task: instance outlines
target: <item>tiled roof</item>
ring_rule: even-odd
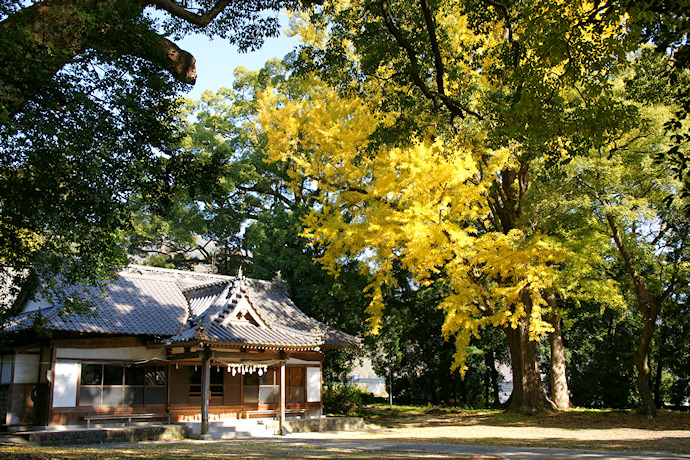
[[[287,296],[283,286],[271,282],[234,277],[133,265],[122,271],[117,279],[107,285],[103,293],[94,288],[87,291],[94,308],[91,314],[60,315],[58,307],[41,310],[43,327],[50,330],[131,335],[147,335],[160,337],[168,345],[202,341],[219,345],[270,348],[302,348],[360,346],[357,338],[328,327],[304,314]],[[9,332],[27,329],[33,324],[37,312],[28,312],[13,318],[5,324],[5,330]],[[238,319],[230,315],[238,308],[248,314]]]
[[[81,314],[61,315],[59,309],[55,307],[41,312],[44,322],[43,326],[48,330],[137,335],[169,336],[177,333],[182,327],[188,314],[186,301],[175,281],[171,279],[165,279],[123,272],[115,281],[110,282],[102,293],[96,288],[87,288],[79,294],[86,294],[93,307],[90,312]],[[30,327],[35,313],[30,312],[20,316],[24,319],[15,326],[11,326],[6,329],[9,333],[15,329]]]

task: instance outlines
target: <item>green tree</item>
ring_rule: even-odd
[[[173,97],[179,88],[166,72],[138,58],[91,52],[83,55],[57,74],[40,92],[29,94],[22,110],[15,112],[10,122],[0,125],[0,271],[23,278],[31,268],[46,280],[54,280],[57,272],[60,282],[71,283],[79,281],[93,283],[115,272],[126,260],[124,248],[119,245],[122,232],[130,227],[132,213],[137,209],[159,210],[184,186],[177,173],[185,160],[176,151],[177,131],[170,121],[178,106]],[[122,66],[139,68],[140,72],[123,78]],[[147,47],[146,37],[132,40],[132,46]]]
[[[374,367],[378,374],[388,381],[393,377],[393,393],[398,403],[458,405],[473,407],[499,406],[498,397],[500,378],[496,367],[497,363],[507,361],[508,353],[500,338],[488,331],[479,339],[473,339],[471,345],[472,350],[468,357],[468,370],[464,378],[451,370],[455,348],[454,344],[443,337],[441,331],[445,315],[438,307],[445,297],[443,283],[426,286],[419,285],[404,270],[397,270],[396,275],[397,284],[384,290],[385,310],[381,330],[377,336],[368,336],[367,341],[372,354]]]
[[[306,183],[298,189],[288,191],[286,165],[265,162],[265,136],[255,131],[253,124],[257,111],[256,95],[270,85],[280,88],[288,97],[301,98],[309,81],[287,78],[287,70],[280,60],[271,60],[260,71],[249,71],[240,67],[235,72],[236,79],[233,89],[221,89],[216,93],[206,92],[200,102],[189,102],[180,122],[184,124],[186,136],[180,141],[198,175],[213,171],[204,182],[175,202],[173,218],[159,219],[148,214],[141,215],[137,222],[140,233],[130,237],[131,248],[138,248],[142,254],[152,254],[151,248],[165,247],[165,254],[157,254],[154,263],[162,263],[168,266],[185,266],[195,261],[183,257],[195,251],[204,252],[204,260],[220,273],[235,274],[241,265],[246,275],[262,279],[273,279],[278,275],[285,284],[290,298],[307,314],[332,327],[356,335],[362,335],[364,293],[367,279],[354,261],[337,277],[327,274],[315,260],[323,250],[313,246],[300,234],[304,231],[301,219],[311,208],[319,192]],[[324,375],[329,381],[343,381],[356,351],[330,351]]]
[[[642,110],[643,115],[637,128],[611,141],[587,157],[580,157],[569,166],[575,187],[587,200],[581,202],[595,219],[598,231],[610,238],[611,252],[620,264],[622,276],[618,278],[627,292],[627,300],[631,309],[640,315],[641,329],[634,357],[637,373],[636,382],[640,399],[645,411],[650,418],[657,414],[652,392],[650,355],[655,331],[663,308],[686,281],[688,274],[687,226],[682,216],[682,203],[677,199],[669,207],[664,204],[665,196],[679,189],[679,184],[673,180],[668,170],[652,163],[653,153],[663,147],[661,124],[664,108],[650,105]]]
[[[625,310],[606,308],[602,311],[602,305],[592,302],[582,302],[564,322],[564,338],[568,346],[569,356],[569,386],[572,393],[572,403],[578,407],[613,408],[633,408],[639,401],[635,385],[635,369],[633,356],[641,324]]]
[[[177,3],[169,0],[142,2],[129,0],[34,2],[0,0],[0,150],[0,264],[3,274],[20,282],[30,268],[39,272],[42,278],[52,281],[59,272],[61,282],[96,282],[115,273],[127,260],[120,239],[133,226],[133,211],[162,212],[185,187],[189,195],[215,171],[203,171],[203,163],[177,150],[177,128],[172,119],[178,110],[176,98],[195,78],[194,58],[168,38],[195,31],[225,38],[243,50],[260,47],[264,37],[278,34],[277,10],[297,3],[290,1],[206,1]],[[153,8],[161,12],[153,20]]]
[[[669,299],[662,312],[662,319],[660,323],[656,350],[656,370],[654,387],[655,391],[655,403],[659,406],[667,404],[675,408],[680,408],[688,398],[690,394],[690,346],[690,326],[687,320],[689,316],[688,290],[687,286],[681,286]],[[661,384],[667,371],[669,375],[668,388]]]
[[[124,56],[135,56],[167,70],[180,81],[193,82],[196,76],[194,57],[166,37],[172,34],[178,37],[190,32],[201,32],[213,37],[221,37],[238,46],[241,50],[256,49],[262,45],[264,36],[277,36],[279,24],[275,15],[281,8],[297,6],[296,2],[288,0],[260,1],[255,0],[239,2],[231,0],[183,2],[164,0],[139,2],[131,0],[107,0],[91,2],[80,0],[67,0],[59,2],[37,2],[29,5],[16,0],[3,0],[0,6],[0,59],[4,70],[0,84],[0,120],[5,121],[25,103],[31,95],[42,90],[63,67],[91,49]],[[150,8],[160,11],[163,33],[159,33],[148,19]],[[142,34],[147,36],[149,47],[131,46]],[[136,65],[124,68],[136,74]]]
[[[662,2],[644,0],[623,2],[625,6],[631,13],[632,25],[640,27],[642,31],[640,38],[640,43],[651,44],[664,65],[656,68],[661,71],[646,76],[654,83],[670,87],[670,101],[675,107],[675,112],[664,124],[671,145],[655,154],[657,162],[669,166],[678,180],[682,181],[682,187],[674,193],[686,200],[686,215],[690,216],[690,207],[687,200],[690,196],[690,179],[687,172],[690,167],[690,123],[687,123],[687,118],[690,113],[690,46],[687,41],[690,30],[690,4],[685,0],[671,0]]]

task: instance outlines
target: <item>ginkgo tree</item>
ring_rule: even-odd
[[[308,237],[326,249],[319,262],[337,274],[339,263],[348,258],[357,258],[375,277],[369,289],[372,300],[367,309],[373,333],[379,328],[383,306],[381,289],[385,283],[394,283],[393,264],[396,260],[421,283],[428,282],[432,276],[441,273],[451,289],[442,306],[447,316],[443,329],[447,337],[454,336],[457,349],[454,366],[465,372],[466,346],[472,336],[489,326],[501,327],[508,337],[513,365],[515,388],[513,395],[517,410],[545,407],[550,404],[542,390],[537,359],[536,340],[552,328],[541,313],[548,306],[543,294],[552,287],[557,265],[564,260],[564,251],[556,241],[538,233],[528,234],[518,229],[505,232],[486,230],[491,210],[487,198],[497,176],[508,167],[512,156],[509,148],[476,150],[456,142],[427,137],[404,147],[380,147],[374,155],[368,153],[369,136],[378,125],[389,121],[371,112],[367,104],[357,99],[344,100],[324,86],[314,86],[310,97],[300,102],[278,100],[275,93],[263,93],[262,128],[269,138],[269,160],[289,162],[294,181],[313,180],[321,195],[320,204],[305,221]]]
[[[314,242],[326,246],[325,266],[336,271],[339,261],[355,257],[376,274],[376,282],[370,287],[372,327],[375,331],[381,308],[380,285],[391,282],[391,261],[396,259],[422,283],[440,272],[452,288],[442,307],[446,310],[445,335],[456,337],[456,365],[462,372],[465,346],[471,337],[490,325],[503,329],[510,343],[514,386],[510,407],[518,411],[544,410],[553,406],[542,390],[536,347],[537,340],[552,330],[557,306],[548,302],[570,294],[560,272],[575,260],[562,240],[530,222],[525,212],[531,203],[537,169],[569,161],[572,156],[588,151],[636,122],[636,109],[612,92],[614,77],[625,64],[629,45],[625,13],[613,5],[598,5],[587,2],[538,2],[507,4],[499,2],[397,2],[367,0],[329,3],[295,25],[306,41],[296,60],[301,70],[317,70],[330,87],[318,89],[302,103],[287,102],[274,95],[265,95],[263,125],[274,160],[283,159],[293,164],[293,179],[309,177],[321,190],[321,205],[305,223]]]

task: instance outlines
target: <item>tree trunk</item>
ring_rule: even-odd
[[[657,360],[655,381],[654,388],[654,397],[655,407],[659,408],[663,407],[663,401],[661,391],[661,386],[663,366],[663,358],[660,353]]]
[[[496,362],[495,351],[491,350],[489,363],[491,379],[491,385],[493,397],[493,404],[496,406],[500,405],[500,394],[499,377],[499,373],[496,367]]]
[[[527,314],[520,321],[516,329],[508,325],[503,327],[509,343],[513,376],[513,389],[508,406],[507,411],[519,413],[534,413],[551,411],[556,409],[555,405],[545,394],[542,384],[538,361],[537,342],[529,340],[529,317],[531,309],[531,300],[527,296],[523,296]]]
[[[558,313],[556,294],[552,293],[547,296],[547,301],[552,308],[552,312],[549,321],[555,330],[549,334],[549,339],[551,355],[550,367],[551,387],[551,397],[556,406],[560,410],[565,410],[570,408],[570,403],[569,392],[566,374],[566,360],[560,323],[560,316]]]
[[[649,358],[655,318],[644,316],[644,329],[634,356],[635,363],[638,373],[636,383],[638,391],[645,413],[649,419],[655,418],[657,414],[657,408],[655,404],[650,384],[651,370],[649,363]]]
[[[644,279],[640,275],[632,258],[625,245],[619,229],[613,216],[609,214],[606,218],[613,238],[620,255],[624,262],[628,273],[632,282],[639,312],[641,313],[644,323],[643,332],[634,356],[635,365],[638,372],[636,383],[638,391],[645,413],[650,420],[657,416],[657,410],[652,393],[650,383],[651,370],[649,364],[650,348],[656,321],[660,312],[661,304],[660,297],[649,291]]]
[[[486,407],[490,406],[490,400],[491,378],[490,371],[489,362],[491,358],[491,354],[487,352],[484,356],[485,362],[487,365],[486,371],[483,373],[484,393],[484,397]]]
[[[666,334],[663,328],[661,334],[657,342],[657,356],[656,371],[654,387],[654,401],[657,408],[663,407],[664,404],[661,386],[662,379],[664,358],[665,352]]]

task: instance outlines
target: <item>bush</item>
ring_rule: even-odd
[[[371,393],[358,387],[346,385],[340,383],[336,383],[325,386],[323,392],[323,401],[324,411],[331,414],[351,416],[359,414],[364,404],[368,401],[372,399]]]

